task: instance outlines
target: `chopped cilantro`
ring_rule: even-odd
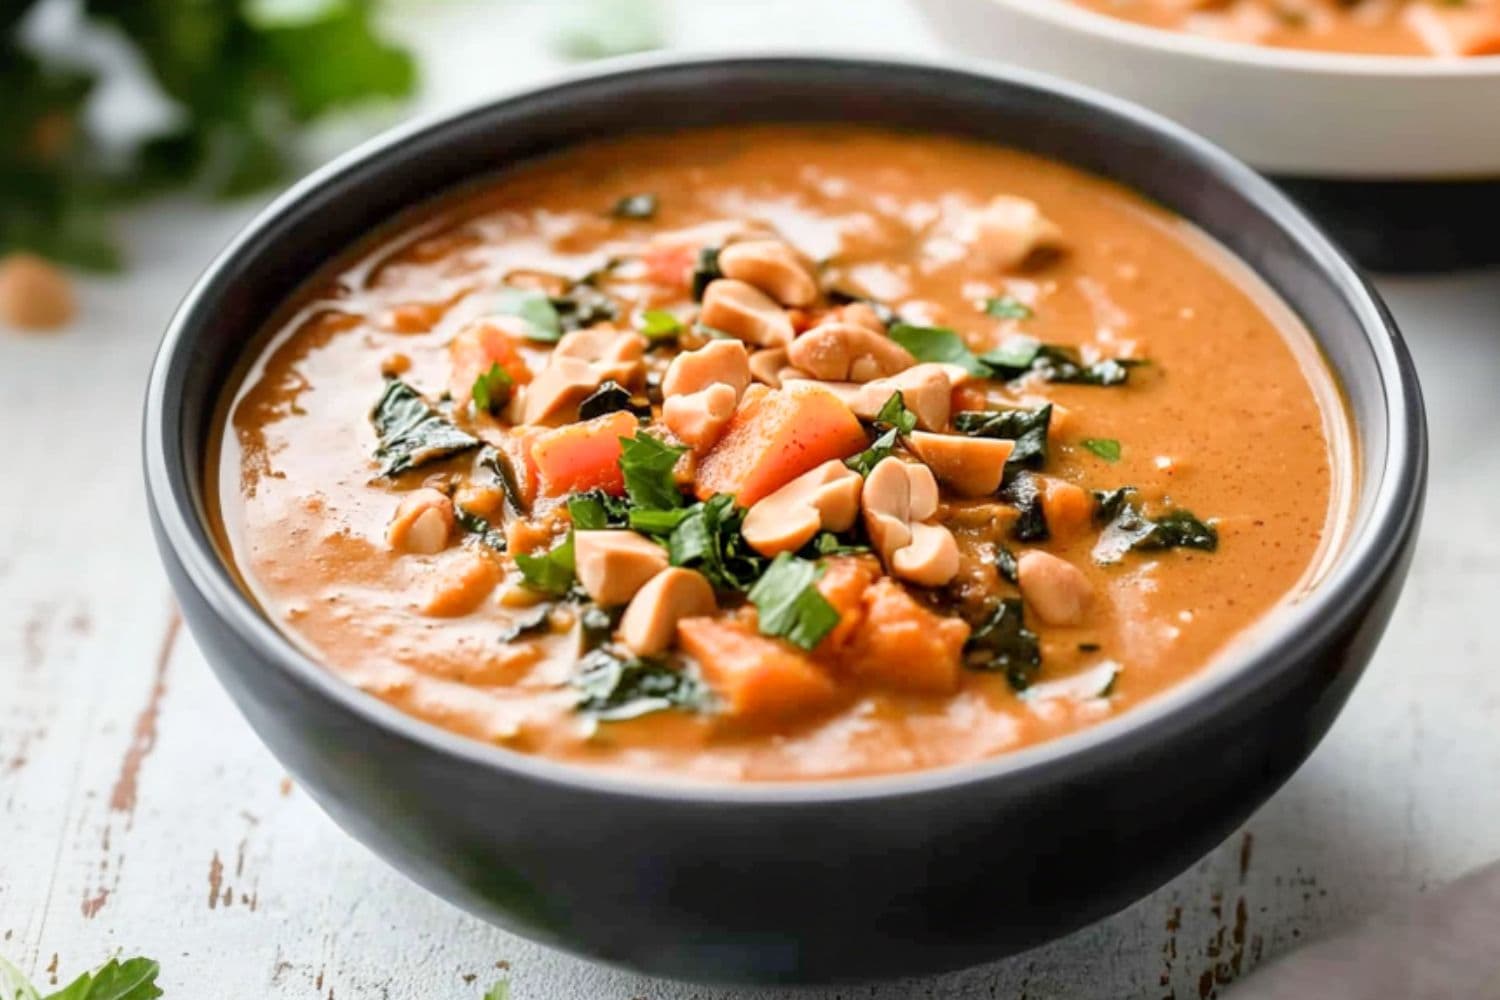
[[[668,541],[669,557],[672,564],[697,569],[720,591],[742,592],[751,587],[764,571],[767,561],[750,547],[739,530],[744,513],[735,503],[733,495],[717,494],[706,501],[692,506],[672,532]]]
[[[620,438],[622,448],[619,464],[623,474],[627,493],[636,507],[652,510],[668,510],[684,506],[685,502],[676,482],[674,470],[680,457],[687,451],[686,447],[670,445],[648,434],[638,434],[634,438]]]
[[[982,306],[984,312],[991,317],[1002,319],[1031,319],[1035,314],[1032,308],[1009,294],[985,299]]]
[[[776,557],[757,583],[750,590],[747,596],[759,611],[758,626],[762,634],[786,639],[804,650],[812,650],[840,621],[839,613],[823,596],[815,584],[822,574],[822,567],[817,563],[783,552]]]
[[[1121,443],[1117,440],[1105,438],[1084,438],[1081,443],[1085,448],[1105,461],[1113,463],[1120,460],[1122,453]]]
[[[561,319],[552,299],[539,290],[508,287],[501,290],[495,300],[494,307],[497,312],[517,317],[525,324],[527,338],[541,342],[554,342],[560,339],[562,332]]]
[[[566,596],[571,590],[575,580],[574,535],[571,529],[565,538],[551,549],[539,555],[522,553],[515,556],[515,560],[525,585],[530,589],[556,597]]]
[[[494,363],[489,370],[478,377],[472,385],[471,395],[477,410],[495,415],[509,401],[514,384],[511,376],[500,364]]]
[[[659,309],[648,309],[637,315],[636,328],[643,336],[652,341],[662,341],[674,338],[682,332],[683,327],[680,319],[670,311]]]
[[[898,323],[889,329],[889,336],[907,350],[920,362],[933,362],[957,364],[976,376],[985,377],[989,376],[989,369],[972,354],[960,336],[953,330],[940,327],[925,327]]]

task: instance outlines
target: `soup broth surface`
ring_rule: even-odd
[[[883,774],[971,762],[1061,736],[1119,714],[1186,680],[1312,583],[1345,518],[1345,482],[1352,460],[1340,396],[1306,332],[1253,276],[1189,225],[1110,182],[1019,152],[957,139],[837,126],[763,126],[646,135],[598,143],[517,167],[401,218],[328,267],[279,312],[227,401],[215,462],[222,543],[268,617],[338,676],[410,714],[478,740],[575,763],[696,780],[790,780]],[[622,645],[619,596],[601,603],[559,568],[558,547],[575,538],[579,578],[594,539],[567,503],[599,484],[615,504],[644,509],[604,467],[569,478],[593,445],[619,455],[620,428],[680,449],[677,505],[691,509],[723,469],[748,494],[750,466],[780,482],[820,427],[860,428],[830,460],[840,465],[885,437],[898,474],[921,465],[914,441],[963,447],[960,414],[1035,413],[1052,404],[1042,460],[1004,468],[1005,485],[965,497],[950,484],[983,464],[944,473],[936,512],[915,511],[921,534],[957,548],[958,570],[938,586],[898,576],[891,534],[875,542],[869,510],[786,556],[792,614],[807,612],[814,649],[738,588],[713,587],[719,610],[667,631],[671,648],[640,659]],[[812,303],[774,309],[766,328],[804,336],[833,322],[864,323],[905,344],[959,344],[962,365],[998,349],[1013,367],[951,374],[951,415],[925,439],[872,415],[833,414],[863,383],[832,379],[827,392],[752,344],[755,375],[739,393],[731,428],[693,449],[664,422],[662,385],[674,357],[739,337],[704,322],[724,286],[695,303],[691,275],[705,248],[725,247],[781,241],[817,287]],[[620,409],[583,420],[577,401],[527,421],[553,357],[553,323],[639,337],[644,345],[584,366],[611,374],[645,422]],[[439,423],[481,443],[388,475],[371,409],[395,386],[406,386]],[[802,407],[780,437],[749,434],[767,423],[772,398]],[[1077,362],[1072,381],[1035,359],[1039,344]],[[1081,577],[1085,604],[1040,616],[1038,601],[1075,597]],[[769,567],[733,530],[728,540],[760,575]],[[819,625],[809,586],[836,612],[837,629]],[[402,504],[430,496],[439,512],[423,522]],[[624,560],[604,572],[611,586],[634,589]],[[641,530],[637,535],[676,555],[677,538]],[[1068,587],[1046,593],[1045,572],[1068,577]],[[1129,544],[1159,523],[1182,530]],[[760,384],[763,371],[781,371],[780,388]],[[798,590],[796,571],[823,576]],[[738,462],[712,458],[740,446]],[[697,686],[672,686],[683,670]]]

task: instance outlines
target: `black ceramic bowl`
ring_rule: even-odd
[[[1163,119],[1089,91],[1017,72],[859,59],[766,57],[631,63],[485,104],[375,141],[313,175],[271,206],[212,264],[172,321],[151,374],[145,418],[145,463],[156,537],[188,622],[205,655],[261,737],[338,824],[423,886],[495,923],[546,944],[652,973],[695,980],[801,982],[927,973],[1000,957],[1065,933],[1121,908],[1175,875],[1220,841],[1290,775],[1328,729],[1376,644],[1405,573],[1423,499],[1426,452],[1423,412],[1412,364],[1386,312],[1359,274],[1284,197],[1241,164]],[[1353,529],[1335,567],[1318,589],[1189,683],[1145,706],[1079,734],[982,763],[904,776],[788,785],[685,785],[590,772],[463,739],[404,715],[339,680],[287,640],[238,587],[206,526],[204,457],[216,402],[239,355],[270,311],[331,256],[398,211],[461,182],[563,146],[633,129],[737,122],[813,120],[860,122],[969,135],[1029,150],[1120,180],[1199,224],[1257,271],[1314,331],[1349,396],[1361,458]]]

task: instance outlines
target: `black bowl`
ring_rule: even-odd
[[[1210,850],[1286,779],[1326,732],[1372,652],[1406,572],[1425,488],[1426,437],[1417,379],[1391,319],[1361,276],[1280,193],[1232,158],[1163,119],[1093,92],[1024,73],[867,59],[758,57],[634,62],[488,103],[378,139],[308,178],[263,212],[211,266],[174,317],[151,374],[145,417],[145,462],[155,534],[190,627],[209,661],[261,737],[337,823],[423,886],[508,930],[595,959],[689,980],[803,982],[927,973],[995,959],[1072,931],[1145,895]],[[454,185],[560,147],[635,129],[738,121],[853,121],[960,134],[1020,147],[1120,180],[1197,223],[1259,272],[1313,330],[1346,389],[1361,454],[1354,527],[1333,571],[1313,593],[1180,689],[1088,731],[983,763],[903,776],[789,785],[685,785],[590,772],[467,740],[406,716],[341,681],[290,643],[239,588],[206,528],[204,455],[215,405],[242,350],[270,311],[331,256],[398,211]]]

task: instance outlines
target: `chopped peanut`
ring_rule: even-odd
[[[1038,206],[1028,199],[1007,195],[997,195],[974,218],[970,241],[974,251],[996,270],[1007,271],[1021,268],[1044,251],[1061,249],[1063,232],[1042,214]]]
[[[457,551],[436,570],[433,586],[420,609],[424,614],[434,617],[458,617],[474,611],[497,586],[502,576],[500,568],[493,557],[479,547],[466,547]]]
[[[782,308],[772,299],[751,284],[727,278],[712,281],[705,290],[699,316],[699,322],[713,329],[721,331],[748,343],[763,347],[785,347],[791,343],[794,333],[791,321]]]
[[[787,350],[787,356],[792,365],[819,379],[834,381],[868,382],[874,379],[890,376],[913,366],[916,362],[914,357],[898,343],[862,325],[835,321],[822,323],[796,338]]]
[[[963,497],[982,497],[996,492],[1000,487],[1007,462],[1014,448],[1014,441],[915,431],[907,438],[910,448],[932,471],[939,480]]]
[[[819,530],[838,532],[849,530],[858,516],[862,477],[838,460],[830,460],[791,481],[757,502],[748,511],[742,525],[742,533],[749,544],[763,555],[772,556],[784,551],[795,551],[812,540]]]
[[[877,464],[865,481],[861,502],[866,530],[891,574],[924,586],[940,586],[952,580],[959,568],[959,554],[956,541],[947,527],[925,522],[937,513],[939,493],[932,472],[925,466],[889,456]]]
[[[1041,620],[1049,625],[1070,626],[1081,624],[1093,598],[1093,589],[1086,576],[1070,562],[1040,550],[1031,550],[1022,554],[1017,561],[1019,584],[1023,597]]]
[[[593,600],[604,606],[626,604],[654,575],[668,567],[668,553],[663,547],[632,531],[620,529],[577,531],[574,540],[576,574],[579,582]]]
[[[810,305],[818,296],[818,288],[810,271],[791,247],[779,240],[752,240],[730,244],[720,252],[718,260],[719,268],[726,277],[747,283],[764,292],[784,306],[795,307]]]
[[[670,647],[675,640],[678,622],[684,618],[712,615],[719,609],[712,589],[707,579],[696,571],[672,566],[656,574],[632,598],[621,620],[619,632],[622,643],[640,656],[656,656]]]
[[[392,548],[401,551],[430,555],[438,553],[446,547],[455,525],[454,505],[448,496],[438,490],[424,487],[411,492],[401,500],[394,518],[387,529],[387,541]]]

